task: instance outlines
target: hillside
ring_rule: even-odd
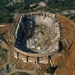
[[[70,48],[66,50],[64,48],[63,51],[64,54],[60,57],[59,58],[53,57],[53,60],[57,65],[60,61],[60,64],[61,62],[60,67],[58,67],[56,71],[56,75],[75,75],[75,38],[74,40],[75,36],[75,28],[71,21],[63,16],[62,16],[58,14],[57,15],[61,23],[61,25],[63,29],[62,30],[62,35],[63,33],[62,37],[63,47],[64,45],[64,39],[67,39],[68,41],[69,46],[70,44]]]

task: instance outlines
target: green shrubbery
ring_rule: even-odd
[[[4,6],[10,1],[8,0],[0,0],[0,23],[8,23],[13,21],[10,21],[12,17],[11,16],[10,14],[9,16],[9,10]]]
[[[60,70],[63,66],[60,61],[59,63],[58,61],[58,67]]]
[[[46,72],[53,75],[54,74],[56,69],[57,69],[57,66],[53,67],[51,66],[47,68]]]
[[[37,7],[38,3],[39,2],[44,0],[26,0],[26,2],[24,3],[17,3],[10,6],[5,6],[11,1],[13,0],[0,0],[0,23],[9,23],[13,21],[12,16],[11,18],[10,13],[19,12],[19,13],[23,13],[27,12],[34,11],[33,9]],[[68,9],[66,10],[73,9],[75,8],[75,1],[73,0],[63,0],[65,1],[61,0],[48,0],[47,5],[49,7],[40,7],[37,9],[36,10],[50,11],[53,13],[59,12],[63,10],[65,10]],[[35,6],[31,7],[30,8],[30,4],[35,4]],[[75,18],[73,18],[71,19],[75,21]]]
[[[48,0],[47,5],[50,9],[53,8],[51,9],[56,9],[56,8],[62,11],[62,10],[71,9],[75,9],[75,1],[73,0],[63,0],[65,1],[61,0]]]

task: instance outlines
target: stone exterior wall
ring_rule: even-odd
[[[24,62],[31,62],[44,63],[48,63],[49,61],[48,56],[52,56],[58,53],[59,49],[59,44],[58,44],[61,37],[60,36],[60,27],[58,26],[60,26],[58,22],[56,22],[56,17],[55,19],[56,15],[54,14],[50,14],[52,13],[39,11],[38,12],[24,13],[23,16],[31,17],[31,18],[35,16],[41,17],[41,15],[43,19],[49,17],[47,18],[51,18],[53,20],[55,31],[53,32],[57,34],[57,36],[53,39],[51,39],[51,43],[52,43],[54,44],[50,46],[47,50],[42,53],[37,54],[29,53],[25,52],[14,47],[14,52],[15,50],[14,54],[16,58],[21,58]],[[19,57],[17,55],[17,51],[19,53]],[[20,18],[20,21],[19,22],[22,20]],[[17,23],[19,24],[21,23]],[[22,16],[21,17],[22,19]],[[49,25],[48,24],[48,26],[49,26]],[[16,31],[16,33],[17,33],[17,32]]]
[[[25,62],[31,62],[36,63],[34,62],[39,63],[48,63],[49,61],[48,57],[51,56],[52,56],[57,53],[59,52],[57,51],[55,51],[42,54],[35,54],[24,52],[14,47],[14,57],[18,59],[19,58],[23,60]],[[18,53],[19,53],[19,54],[18,55]]]

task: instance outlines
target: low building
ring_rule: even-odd
[[[25,0],[13,0],[14,3],[21,3],[25,2]]]
[[[41,3],[40,1],[39,6],[45,7],[46,5],[46,3],[42,2]]]

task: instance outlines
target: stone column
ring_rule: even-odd
[[[48,64],[50,62],[51,56],[48,56]]]
[[[28,56],[26,56],[26,62],[28,62]]]
[[[19,52],[17,52],[17,57],[19,60]]]
[[[39,57],[37,57],[37,65],[39,62]]]

